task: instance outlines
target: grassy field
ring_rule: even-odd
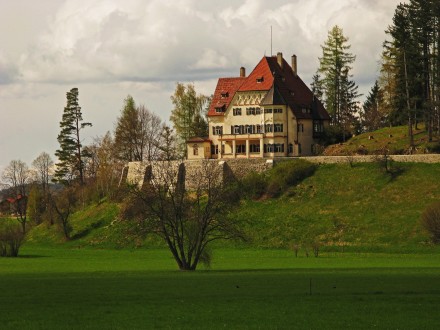
[[[58,248],[42,247],[29,244],[23,247],[21,258],[0,258],[0,324],[2,329],[81,329],[104,328],[118,329],[165,328],[209,329],[224,328],[243,329],[270,328],[381,328],[430,329],[439,324],[438,306],[440,302],[440,256],[436,254],[376,254],[328,253],[316,258],[295,257],[287,250],[232,249],[215,250],[212,268],[191,272],[178,272],[168,251],[161,249],[111,250]]]

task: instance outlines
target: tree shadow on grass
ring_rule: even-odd
[[[23,259],[28,259],[43,258],[47,258],[50,256],[38,255],[20,255],[16,258]]]

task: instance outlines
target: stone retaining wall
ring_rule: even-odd
[[[251,172],[261,173],[274,167],[277,163],[287,161],[294,161],[299,159],[303,159],[316,164],[325,164],[346,163],[350,162],[357,163],[376,162],[379,156],[369,155],[365,156],[326,156],[304,157],[281,158],[271,159],[236,159],[214,160],[186,160],[182,162],[172,162],[176,170],[183,162],[186,174],[185,176],[186,180],[185,185],[190,188],[193,184],[188,179],[200,170],[202,163],[207,161],[216,163],[222,167],[223,178],[230,177],[238,179],[243,177]],[[128,166],[127,182],[134,183],[141,185],[145,180],[149,180],[153,176],[159,177],[153,173],[158,173],[163,167],[165,163],[157,161],[148,163],[136,162],[130,162]],[[390,159],[399,162],[430,163],[440,163],[440,154],[418,154],[416,155],[389,155]]]

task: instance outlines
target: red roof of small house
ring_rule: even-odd
[[[193,137],[188,140],[187,139],[187,143],[199,143],[206,142],[210,142],[212,141],[208,138],[197,137]]]
[[[224,108],[224,111],[226,111],[236,92],[241,85],[246,79],[245,77],[236,77],[234,78],[220,78],[219,80],[211,102],[210,107],[208,111],[208,116],[220,116],[224,115],[224,112],[216,112],[216,108]]]
[[[313,119],[330,120],[330,117],[321,102],[315,98],[312,92],[297,74],[294,73],[290,65],[282,58],[282,66],[279,65],[276,56],[268,57],[264,56],[260,61],[248,77],[230,78],[220,78],[207,116],[223,116],[224,112],[216,112],[216,108],[223,108],[225,112],[231,101],[235,92],[262,91],[266,91],[270,92],[265,101],[277,99],[277,103],[283,99],[283,104],[288,105],[292,110],[296,118],[301,119]],[[228,92],[227,97],[225,97],[225,92]]]

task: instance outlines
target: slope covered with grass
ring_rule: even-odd
[[[428,164],[394,163],[395,174],[386,173],[376,164],[355,164],[353,168],[346,164],[320,165],[312,176],[307,178],[298,185],[290,188],[280,197],[276,199],[246,200],[236,215],[247,222],[247,232],[253,244],[262,247],[290,247],[295,244],[310,246],[315,242],[327,246],[374,250],[379,249],[422,248],[428,245],[428,236],[423,230],[419,221],[420,216],[426,206],[440,199],[440,166],[436,164]]]
[[[332,145],[326,148],[324,152],[325,155],[329,155],[366,154],[371,154],[382,153],[384,149],[391,154],[403,154],[407,153],[409,149],[408,126],[398,126],[396,127],[391,127],[383,128],[373,132],[364,133],[353,137],[344,143]],[[415,153],[436,153],[440,152],[440,144],[438,136],[434,136],[432,142],[428,142],[428,136],[422,124],[418,124],[418,129],[413,129],[414,139]]]

